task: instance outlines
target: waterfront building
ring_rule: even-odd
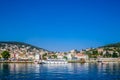
[[[81,53],[77,53],[74,57],[78,60],[84,59],[87,60],[88,59],[88,55],[86,55]]]
[[[40,60],[40,54],[39,53],[35,53],[35,60]]]
[[[58,59],[63,59],[64,58],[64,54],[60,53],[58,53],[57,56]]]
[[[72,60],[72,57],[70,53],[69,52],[66,56],[68,60]]]

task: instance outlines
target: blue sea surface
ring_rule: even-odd
[[[86,63],[82,64],[78,63],[59,64],[42,64],[41,66],[41,64],[19,63],[0,63],[0,80],[120,80],[120,63],[111,63],[107,64],[95,63]]]

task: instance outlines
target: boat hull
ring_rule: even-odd
[[[50,61],[45,60],[47,61],[42,61],[43,63],[48,64],[67,64],[69,62],[65,61],[57,61],[59,60],[55,61],[52,61],[48,60]]]

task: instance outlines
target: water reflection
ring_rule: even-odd
[[[5,63],[0,63],[0,80],[15,80],[13,79],[20,80],[29,80],[27,79],[34,80],[47,80],[45,79],[54,80],[58,79],[61,80],[74,80],[79,79],[84,80],[82,79],[87,80],[91,80],[89,79],[96,80],[120,80],[120,64],[118,63],[100,64],[102,63],[87,63],[83,64],[77,63],[73,64],[75,63],[63,64],[45,64],[41,65],[37,64],[25,64],[21,63],[19,64],[13,63],[9,64]]]

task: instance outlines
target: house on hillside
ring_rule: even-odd
[[[104,49],[105,48],[99,48],[97,49],[98,53],[103,53]]]
[[[34,60],[35,58],[35,56],[31,54],[29,54],[28,57],[29,60]]]

